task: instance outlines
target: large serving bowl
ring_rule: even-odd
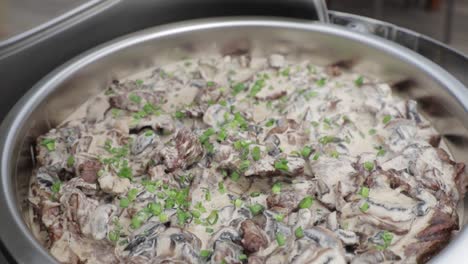
[[[32,145],[36,137],[61,123],[66,117],[89,98],[106,88],[113,79],[119,79],[147,68],[165,64],[189,57],[193,58],[214,54],[250,53],[254,56],[268,55],[274,52],[297,58],[310,58],[315,64],[324,65],[336,63],[366,75],[375,76],[393,85],[396,93],[418,101],[422,112],[432,121],[457,161],[464,162],[468,161],[468,105],[468,90],[462,84],[441,68],[410,50],[373,36],[349,31],[341,27],[303,21],[280,20],[276,19],[238,18],[234,19],[215,19],[186,22],[145,30],[104,44],[72,60],[48,75],[31,89],[16,105],[4,121],[0,133],[1,188],[0,193],[0,238],[14,259],[20,263],[54,263],[54,259],[30,233],[26,219],[28,184],[34,165]],[[468,258],[468,230],[463,229],[454,238],[447,248],[432,261],[439,263],[465,263]],[[460,210],[461,225],[464,226],[466,209],[461,205]]]

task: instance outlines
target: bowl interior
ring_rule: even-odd
[[[374,76],[393,85],[394,91],[401,95],[418,101],[420,109],[438,130],[457,161],[468,162],[468,138],[466,104],[458,95],[464,88],[437,67],[413,53],[377,39],[351,32],[332,26],[272,20],[235,20],[227,22],[212,22],[187,23],[155,29],[151,29],[131,35],[101,46],[63,66],[40,82],[16,107],[10,115],[11,127],[5,138],[3,153],[3,160],[7,166],[3,166],[2,177],[8,177],[7,186],[1,186],[14,196],[12,201],[16,207],[11,207],[12,214],[18,216],[16,225],[25,230],[24,212],[27,212],[27,198],[29,180],[34,163],[31,157],[32,145],[35,138],[61,123],[64,119],[90,97],[105,89],[115,79],[120,79],[147,68],[165,64],[186,58],[194,58],[217,54],[225,55],[247,53],[253,56],[261,56],[279,52],[293,59],[307,58],[319,65],[338,63],[365,75]],[[467,211],[462,208],[463,214]]]

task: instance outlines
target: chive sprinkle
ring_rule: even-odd
[[[369,161],[365,161],[367,162],[364,162],[363,167],[368,171],[372,171],[374,168],[374,162]]]
[[[249,207],[249,208],[251,212],[254,216],[259,214],[264,211],[265,207],[260,204],[256,203],[257,204],[254,204],[250,206]]]
[[[363,186],[363,188],[362,186],[359,192],[359,196],[360,195],[364,198],[368,198],[370,190],[368,187]]]
[[[300,239],[300,238],[304,237],[304,234],[303,230],[301,226],[299,226],[299,227],[295,229],[295,234],[296,238]]]
[[[279,246],[284,246],[286,242],[286,238],[285,235],[279,232],[277,232],[276,235],[276,240]]]
[[[360,209],[362,212],[366,212],[369,208],[369,204],[366,202],[365,202],[361,205]]]
[[[299,204],[299,208],[302,209],[306,209],[311,207],[313,203],[314,199],[312,196],[307,196],[301,200]]]

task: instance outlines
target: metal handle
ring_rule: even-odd
[[[313,3],[317,13],[318,20],[323,23],[327,23],[326,24],[330,23],[329,15],[327,6],[325,0],[312,0]]]

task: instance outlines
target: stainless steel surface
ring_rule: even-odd
[[[429,59],[442,67],[456,77],[466,86],[468,86],[468,77],[467,73],[468,63],[468,57],[462,53],[441,42],[416,32],[385,22],[365,17],[351,14],[334,11],[329,11],[330,19],[332,24],[341,25],[356,31],[370,33],[411,49]]]
[[[147,67],[163,64],[189,56],[194,57],[210,54],[230,52],[240,50],[257,55],[280,52],[293,56],[309,57],[319,64],[326,64],[342,60],[352,60],[355,64],[353,70],[375,76],[392,83],[400,83],[398,92],[405,96],[409,96],[422,103],[422,109],[442,134],[450,149],[458,160],[467,162],[467,130],[464,124],[468,124],[468,95],[466,87],[441,68],[423,57],[398,45],[374,36],[355,33],[338,26],[274,19],[228,19],[224,18],[175,24],[142,31],[104,44],[72,60],[51,73],[34,86],[15,106],[4,121],[0,129],[0,184],[0,226],[5,227],[0,233],[0,237],[18,263],[50,263],[54,261],[31,235],[23,219],[28,182],[31,172],[30,147],[35,137],[60,123],[63,119],[89,97],[106,88],[113,78],[120,78]],[[468,237],[468,231],[464,230],[455,242],[450,244],[446,250],[449,259],[468,260],[468,250],[458,250]],[[445,261],[437,263],[458,263]]]
[[[35,0],[0,0],[0,9],[3,9],[0,15],[0,48],[18,41],[26,37],[44,30],[60,23],[83,10],[95,5],[106,0],[70,0],[66,1],[56,0],[43,0],[39,3]]]
[[[317,13],[318,20],[323,23],[328,23],[330,22],[329,17],[327,5],[325,0],[312,0],[312,1],[314,4],[316,13]]]

